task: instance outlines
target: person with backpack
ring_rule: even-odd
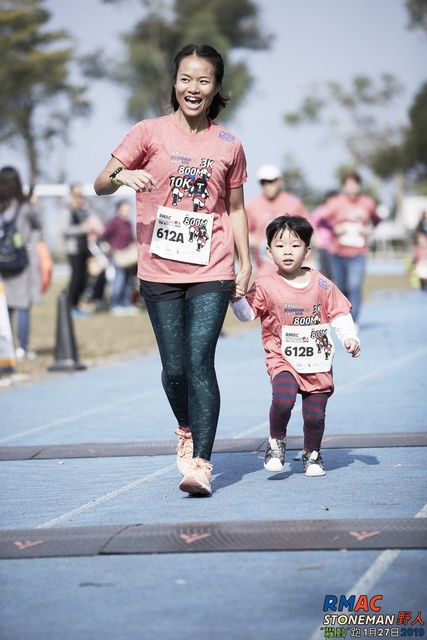
[[[6,165],[0,171],[0,277],[4,285],[6,298],[12,329],[15,336],[15,352],[17,360],[34,359],[37,355],[29,349],[30,321],[30,312],[33,304],[41,302],[42,296],[42,287],[37,245],[38,233],[41,228],[41,222],[39,214],[32,200],[24,194],[20,175],[16,169]],[[16,331],[13,330],[15,317],[16,310]]]

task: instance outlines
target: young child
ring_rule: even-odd
[[[306,477],[322,476],[326,474],[320,451],[325,424],[325,412],[327,401],[333,391],[332,364],[334,349],[330,329],[331,324],[347,352],[354,357],[360,356],[360,343],[350,311],[351,304],[335,285],[318,271],[302,265],[311,253],[310,243],[314,228],[304,217],[284,215],[273,220],[267,227],[267,254],[277,267],[276,273],[258,278],[244,298],[231,303],[234,314],[242,321],[249,321],[259,317],[261,321],[263,344],[266,356],[266,364],[272,386],[272,402],[270,410],[270,436],[264,460],[264,468],[272,473],[283,470],[285,459],[287,425],[298,393],[302,395],[302,411],[304,423],[304,447],[302,458]]]

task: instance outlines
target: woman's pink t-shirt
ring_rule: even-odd
[[[136,194],[138,257],[138,277],[147,281],[163,283],[184,283],[234,279],[234,237],[225,201],[227,189],[240,187],[246,180],[246,158],[240,141],[225,128],[213,122],[204,134],[191,134],[178,125],[173,114],[166,116],[141,121],[130,130],[112,154],[129,169],[142,169],[153,175],[159,182],[159,186],[151,192],[140,192]],[[163,206],[193,212],[191,188],[195,178],[199,181],[199,204],[203,201],[203,212],[214,216],[210,257],[208,265],[197,265],[163,258],[149,251],[158,207]]]
[[[376,212],[376,205],[374,200],[369,196],[362,194],[354,199],[349,198],[346,194],[342,193],[330,198],[324,205],[322,212],[322,216],[333,229],[337,225],[341,225],[345,223],[359,224],[363,227],[371,225],[375,226],[379,222],[379,218]],[[350,246],[341,242],[339,236],[333,235],[328,249],[331,254],[338,255],[344,257],[355,257],[359,255],[365,255],[367,252],[367,245],[366,238],[361,246]]]
[[[318,373],[302,374],[297,372],[282,354],[282,326],[313,325],[329,323],[339,316],[349,313],[351,305],[348,300],[333,283],[317,270],[305,267],[310,273],[310,281],[304,288],[292,287],[278,272],[257,279],[245,297],[255,314],[261,321],[263,346],[265,351],[267,371],[272,379],[281,372],[288,371],[294,376],[301,392],[318,393],[332,393],[334,389],[332,371]]]

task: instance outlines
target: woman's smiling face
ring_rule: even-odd
[[[214,97],[219,89],[215,77],[215,70],[211,62],[203,58],[192,55],[184,58],[180,63],[175,83],[175,88],[176,98],[180,109],[187,118],[196,118],[205,115]]]

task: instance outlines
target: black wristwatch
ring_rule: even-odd
[[[116,177],[118,174],[124,167],[118,167],[109,177],[110,181],[117,186],[123,186],[124,183],[117,179]]]

